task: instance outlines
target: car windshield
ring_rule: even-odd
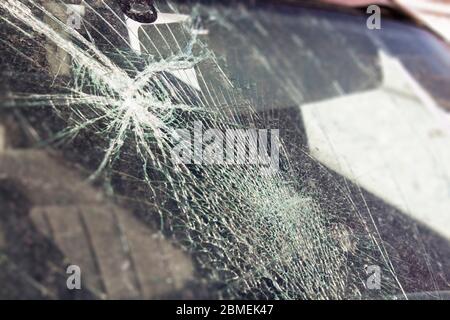
[[[381,17],[381,29],[367,28],[367,13],[299,2],[171,1],[140,1],[67,1],[5,0],[0,2],[0,269],[0,298],[134,298],[367,299],[443,298],[450,289],[450,55],[449,46],[429,31],[403,18]],[[84,291],[69,291],[66,286],[66,267],[77,266],[83,271]]]

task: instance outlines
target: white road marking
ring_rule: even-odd
[[[158,18],[154,23],[150,24],[143,24],[135,21],[127,17],[125,17],[131,47],[139,56],[142,52],[141,45],[139,38],[139,30],[142,26],[156,24],[166,24],[181,23],[187,21],[190,17],[187,15],[180,14],[162,13],[158,13]],[[199,91],[201,90],[196,73],[194,68],[190,68],[182,70],[167,71],[178,79],[189,85],[195,89]],[[203,29],[198,31],[204,31]]]
[[[450,128],[449,117],[433,104],[433,100],[428,94],[411,76],[398,60],[380,53],[380,63],[383,69],[384,79],[380,87],[374,90],[301,106],[310,150],[313,156],[327,166],[356,183],[368,191],[450,239],[450,134],[444,127]]]

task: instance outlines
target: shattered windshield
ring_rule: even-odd
[[[272,299],[403,299],[422,295],[438,299],[450,290],[450,53],[447,46],[427,31],[409,23],[386,18],[380,31],[366,28],[366,14],[275,2],[164,1],[48,0],[2,0],[0,10],[0,298],[83,299],[179,298]],[[82,270],[83,290],[68,290],[67,269]]]

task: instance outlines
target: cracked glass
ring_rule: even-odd
[[[0,4],[0,284],[0,298],[89,299],[120,298],[368,299],[448,298],[450,271],[450,160],[449,113],[450,55],[448,47],[430,33],[406,21],[383,18],[383,30],[366,29],[366,15],[357,12],[337,11],[301,4],[193,1],[153,1],[158,17],[148,24],[133,20],[130,11],[149,10],[143,4],[130,7],[125,15],[121,1],[90,0],[86,1],[3,0]],[[203,149],[211,144],[211,137],[193,141],[176,139],[178,130],[195,130],[196,124],[201,130],[234,131],[238,142],[253,141],[246,130],[267,129],[280,145],[277,171],[269,172],[257,164],[204,163],[195,158],[191,163],[173,163],[173,146]],[[66,290],[66,267],[75,264],[82,270],[83,291]]]

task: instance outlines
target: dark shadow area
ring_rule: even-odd
[[[23,192],[21,186],[10,180],[0,179],[0,284],[0,299],[92,299],[96,298],[87,290],[68,290],[66,286],[67,275],[66,270],[68,263],[64,256],[51,240],[46,237],[37,229],[29,216],[32,205]]]

